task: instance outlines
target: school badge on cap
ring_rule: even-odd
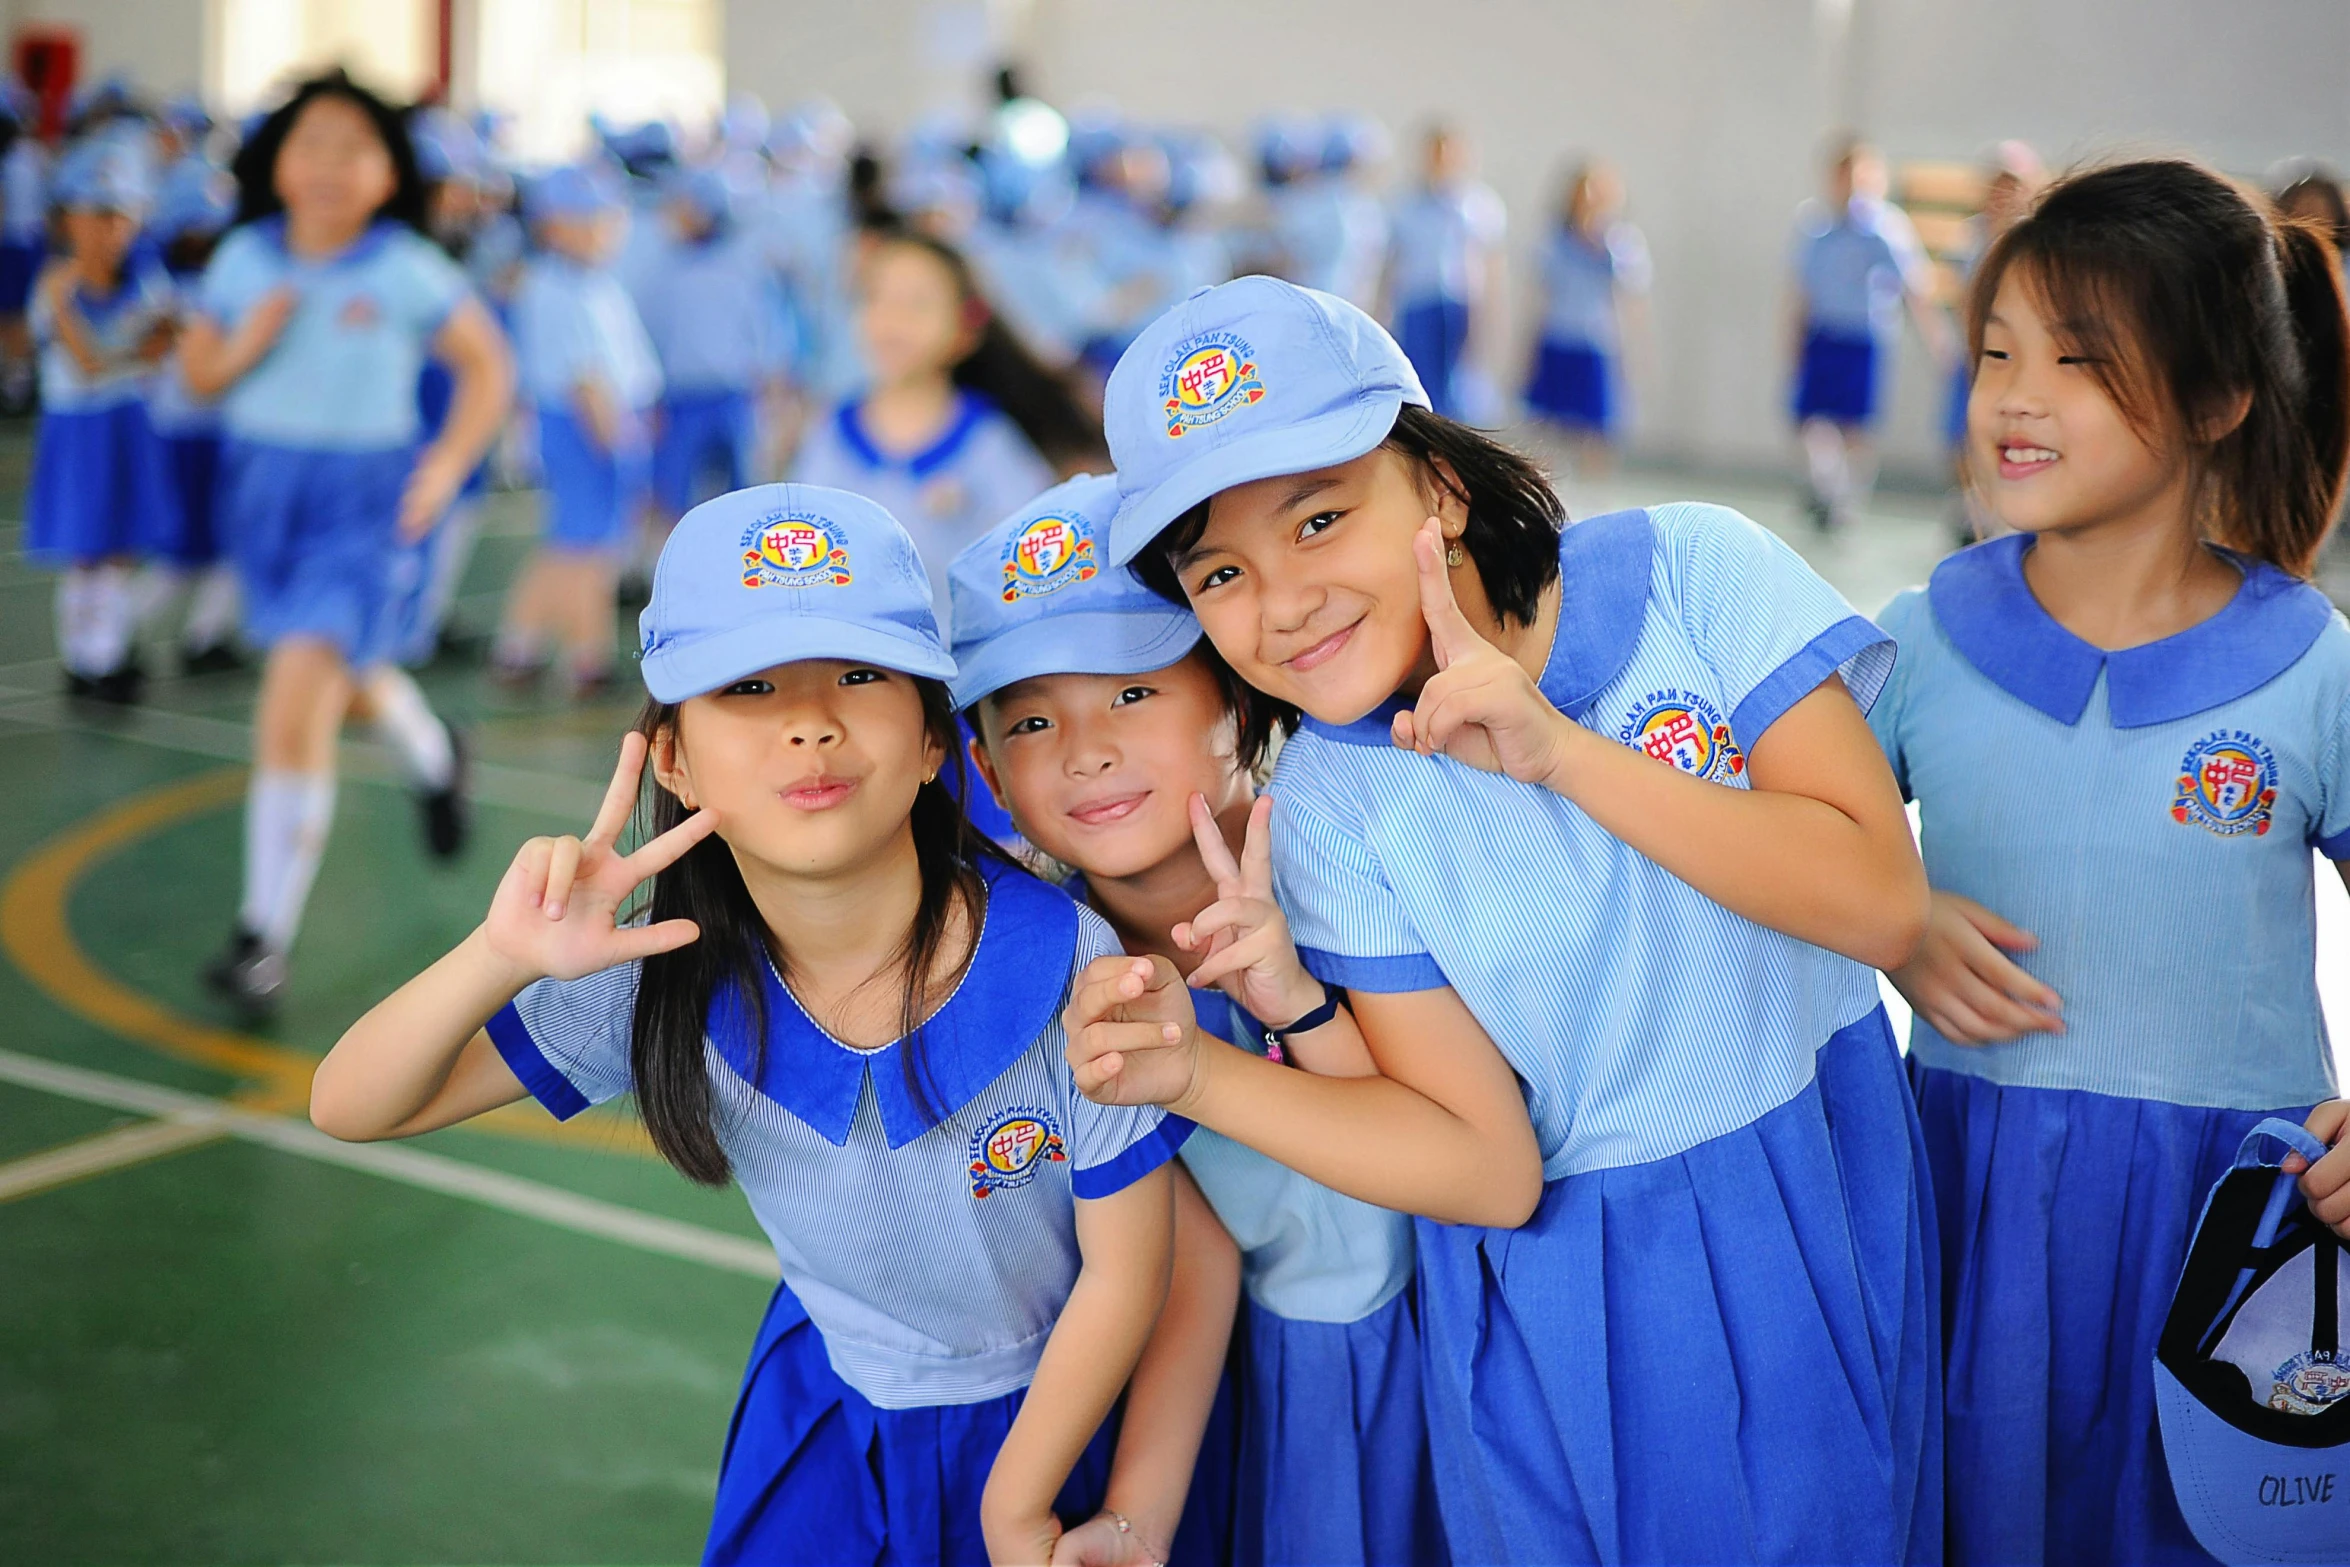
[[[2343,1244],[2302,1202],[2295,1176],[2278,1169],[2284,1149],[2317,1161],[2328,1149],[2299,1125],[2271,1117],[2252,1130],[2207,1200],[2157,1346],[2154,1370],[2162,1445],[2181,1512],[2201,1546],[2226,1563],[2335,1563],[2350,1561],[2350,1358],[2341,1344],[2341,1304],[2350,1287]]]
[[[788,513],[759,521],[746,528],[741,536],[743,585],[748,588],[775,586],[798,588],[814,586],[848,586],[852,581],[848,552],[838,529],[812,510],[796,515]]]
[[[1100,569],[1094,529],[1087,519],[1072,510],[1068,516],[1052,511],[1026,522],[1005,541],[1002,560],[1004,602],[1048,594],[1094,577]]]
[[[1189,429],[1216,423],[1238,409],[1261,401],[1267,393],[1248,343],[1234,332],[1219,330],[1188,341],[1178,347],[1161,378],[1160,388],[1169,438],[1180,438]]]

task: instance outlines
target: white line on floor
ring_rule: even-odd
[[[156,1158],[229,1135],[210,1113],[175,1112],[162,1118],[121,1127],[0,1165],[0,1204],[110,1170]]]
[[[734,1273],[771,1280],[779,1276],[774,1252],[764,1243],[574,1193],[543,1183],[397,1144],[347,1144],[292,1119],[245,1110],[197,1095],[0,1049],[0,1080],[82,1101],[202,1127],[291,1154],[385,1178],[659,1254],[697,1262]]]

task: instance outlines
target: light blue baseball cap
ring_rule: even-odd
[[[1264,276],[1249,276],[1197,292],[1152,322],[1120,357],[1106,388],[1104,422],[1122,498],[1111,532],[1109,564],[1123,567],[1190,508],[1238,484],[1327,467],[1360,457],[1383,442],[1403,405],[1430,406],[1420,380],[1395,340],[1362,310],[1337,297]]]
[[[672,703],[710,692],[774,665],[815,658],[856,660],[913,675],[951,681],[957,670],[940,637],[927,574],[907,533],[882,506],[849,492],[816,486],[772,483],[722,495],[692,509],[677,523],[657,562],[650,601],[640,615],[641,664],[646,688],[657,701]]]
[[[524,209],[531,220],[592,218],[619,209],[623,202],[607,180],[586,166],[568,165],[555,168],[528,182],[524,189]]]
[[[959,553],[949,569],[956,674],[952,690],[957,706],[966,708],[1015,682],[1048,674],[1138,674],[1163,668],[1187,654],[1203,634],[1195,616],[1149,590],[1130,571],[1105,564],[1108,527],[1119,497],[1115,476],[1080,475],[1050,489]]]

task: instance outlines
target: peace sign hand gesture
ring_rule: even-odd
[[[615,921],[620,906],[647,879],[675,862],[715,828],[715,814],[705,809],[624,857],[615,847],[636,799],[647,748],[645,737],[633,732],[623,739],[620,760],[599,812],[586,837],[537,837],[523,844],[495,892],[481,931],[491,953],[528,975],[567,980],[687,945],[701,934],[693,920],[674,919],[647,926],[621,927]]]
[[[1241,856],[1236,862],[1204,797],[1196,792],[1189,800],[1190,818],[1202,861],[1215,882],[1218,900],[1170,933],[1179,950],[1206,953],[1187,981],[1194,990],[1216,986],[1253,1016],[1283,1025],[1322,1004],[1325,990],[1302,968],[1286,921],[1273,898],[1270,847],[1271,794],[1259,795],[1248,816]]]
[[[1444,544],[1438,519],[1430,517],[1413,540],[1422,611],[1430,630],[1438,673],[1426,682],[1413,709],[1395,714],[1390,730],[1394,745],[1426,755],[1445,754],[1464,764],[1547,787],[1572,739],[1564,731],[1576,727],[1548,700],[1522,666],[1483,638],[1460,610],[1443,562]]]

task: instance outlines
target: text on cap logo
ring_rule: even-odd
[[[852,582],[848,554],[835,525],[813,515],[773,514],[745,530],[741,539],[742,584],[747,588],[830,586],[845,586]]]
[[[1161,379],[1160,390],[1169,437],[1178,439],[1186,430],[1216,423],[1237,409],[1259,402],[1266,393],[1250,345],[1236,334],[1218,330],[1190,340],[1179,347]]]
[[[1087,581],[1097,574],[1099,565],[1092,532],[1082,519],[1048,515],[1033,519],[1007,542],[1003,556],[1003,600],[1008,603],[1022,598],[1047,595],[1073,583]]]

